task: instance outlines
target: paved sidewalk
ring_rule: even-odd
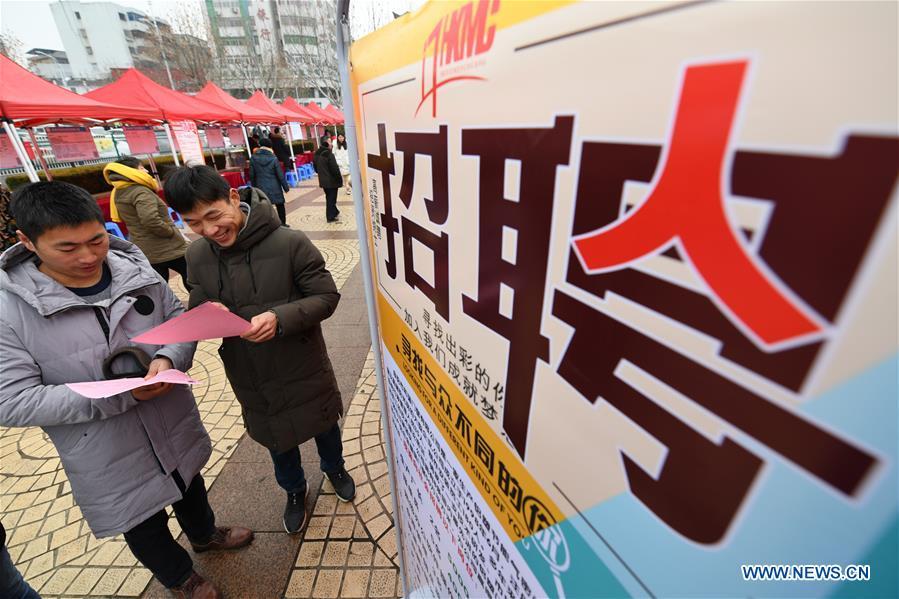
[[[390,493],[380,425],[380,403],[376,389],[352,205],[348,196],[340,195],[341,224],[326,224],[324,217],[324,197],[311,180],[288,194],[288,223],[306,232],[322,252],[343,296],[335,315],[324,324],[324,333],[347,410],[342,424],[347,467],[358,483],[358,496],[352,504],[338,503],[329,483],[322,484],[314,442],[300,448],[309,483],[308,509],[314,510],[309,527],[302,535],[288,536],[281,526],[284,494],[276,485],[268,452],[245,435],[239,409],[217,354],[218,342],[201,342],[190,374],[203,382],[194,389],[202,418],[213,441],[213,455],[203,472],[219,523],[248,525],[258,533],[252,546],[236,553],[195,556],[196,568],[219,583],[229,598],[323,597],[396,597],[400,595]],[[121,537],[99,541],[92,536],[75,504],[54,448],[40,429],[0,429],[0,518],[7,530],[7,542],[13,561],[43,597],[168,597],[168,593],[135,561]],[[176,274],[171,285],[180,297],[186,297]],[[173,517],[169,523],[176,535],[181,533]],[[188,546],[182,534],[178,541]]]

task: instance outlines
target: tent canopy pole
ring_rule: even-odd
[[[295,158],[293,146],[293,140],[291,130],[291,122],[285,122],[286,127],[290,153],[291,157],[291,161],[292,169],[298,180],[298,175]]]
[[[177,153],[171,131],[168,121],[165,121],[163,124],[170,146],[171,151],[174,161],[176,168],[181,166]]]
[[[349,10],[350,0],[338,0],[337,15],[337,41],[338,65],[343,98],[345,138],[347,142],[353,198],[361,258],[359,262],[362,268],[370,336],[375,360],[375,371],[382,399],[381,425],[385,431],[386,460],[393,490],[396,491],[396,477],[390,417],[390,403],[383,377],[381,349],[381,341],[379,335],[374,283],[366,215],[367,210],[363,205],[363,190],[356,133],[354,99],[349,73],[350,21]],[[391,496],[396,522],[398,558],[404,598],[409,596],[405,574],[403,540],[403,524],[397,500],[398,492],[393,492]]]
[[[52,181],[53,179],[51,172],[42,151],[39,146],[32,127],[25,127],[30,137],[32,143],[35,149],[35,153],[48,181]]]
[[[249,138],[246,131],[246,123],[242,121],[241,123],[241,127],[245,141],[245,145],[248,156],[248,158],[252,159],[252,153],[249,142]]]
[[[39,178],[19,138],[14,125],[4,120],[3,126],[24,169],[31,183],[32,182],[38,182]]]

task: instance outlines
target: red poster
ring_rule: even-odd
[[[137,126],[133,127],[123,127],[123,131],[131,154],[152,154],[159,153],[159,149],[158,142],[153,127],[147,126]]]
[[[224,148],[225,144],[222,129],[219,127],[204,128],[207,142],[207,147],[212,148]]]
[[[70,161],[77,161],[98,159],[99,155],[90,130],[85,127],[53,127],[46,130],[48,139],[57,162]]]
[[[225,134],[229,139],[231,145],[237,146],[241,146],[245,145],[245,140],[242,126],[235,126],[231,127],[225,127]]]
[[[7,135],[2,135],[0,138],[0,168],[14,168],[22,166],[14,147],[11,141]]]

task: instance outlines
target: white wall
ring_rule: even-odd
[[[51,10],[75,77],[98,78],[108,76],[110,68],[127,68],[133,66],[132,56],[125,38],[124,29],[129,23],[118,18],[120,12],[125,14],[129,11],[127,7],[107,2],[96,2],[82,3],[76,0],[63,0],[51,5]],[[86,34],[86,42],[79,30],[83,28]],[[80,13],[81,19],[76,18],[76,12]],[[88,54],[88,47],[92,50],[93,54]]]

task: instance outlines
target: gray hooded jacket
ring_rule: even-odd
[[[97,538],[123,533],[183,496],[171,474],[175,469],[188,484],[206,463],[211,453],[210,439],[200,419],[192,392],[186,386],[175,386],[168,394],[138,402],[129,392],[97,401],[83,397],[68,389],[64,383],[103,380],[102,362],[115,350],[129,346],[139,347],[151,356],[169,358],[177,370],[189,370],[197,344],[189,343],[161,346],[132,343],[129,338],[183,313],[183,306],[152,268],[135,245],[111,236],[107,262],[112,273],[111,299],[89,304],[38,270],[35,256],[19,243],[0,257],[0,426],[41,426],[56,447],[69,480],[75,500]],[[99,317],[108,325],[108,339]]]

